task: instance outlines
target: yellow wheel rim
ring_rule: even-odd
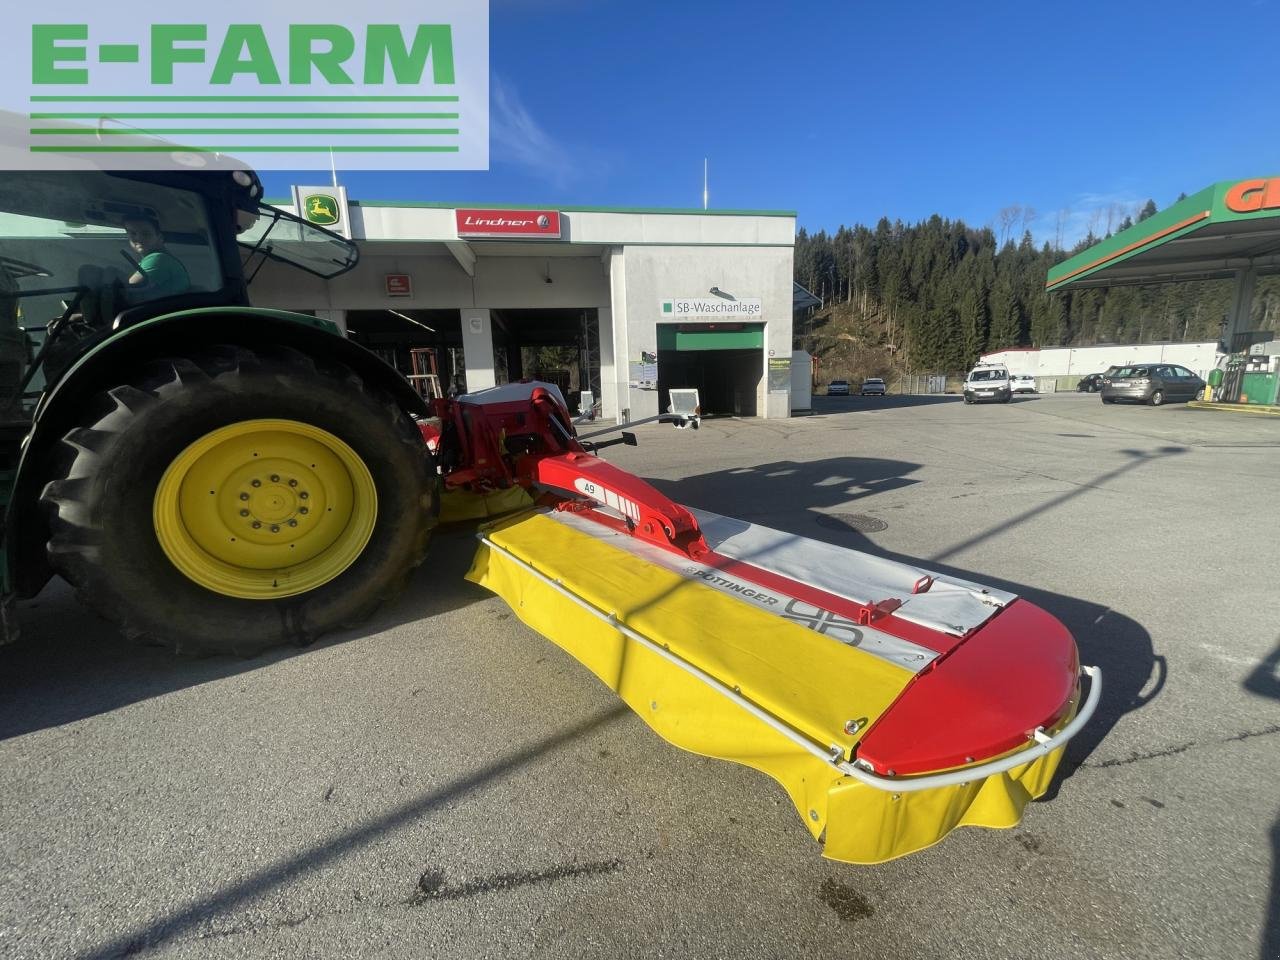
[[[325,430],[295,420],[262,419],[237,423],[209,432],[182,451],[165,471],[154,497],[153,520],[158,540],[168,559],[190,580],[220,595],[247,599],[273,599],[306,593],[337,577],[354,563],[370,540],[377,516],[377,490],[368,467],[348,444]]]

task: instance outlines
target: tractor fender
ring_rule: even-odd
[[[6,512],[4,537],[9,591],[24,599],[36,595],[53,574],[45,553],[49,529],[37,501],[48,477],[49,459],[61,439],[79,421],[85,400],[120,383],[130,370],[151,359],[215,344],[232,344],[252,349],[270,345],[288,346],[315,358],[340,362],[357,372],[365,381],[386,391],[410,415],[427,416],[429,407],[400,374],[372,353],[342,336],[337,326],[326,320],[285,311],[248,307],[211,307],[162,315],[114,333],[77,360],[40,402],[18,464],[11,498]]]

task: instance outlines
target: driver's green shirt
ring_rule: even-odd
[[[181,261],[167,252],[162,250],[150,252],[138,263],[147,282],[141,288],[147,298],[151,299],[177,295],[186,292],[190,289],[190,278]]]

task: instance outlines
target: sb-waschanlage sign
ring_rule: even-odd
[[[168,6],[134,0],[103,3],[77,2],[12,5],[3,16],[10,48],[0,62],[0,106],[6,113],[0,169],[43,169],[92,164],[115,169],[196,166],[210,155],[229,155],[261,169],[329,169],[331,164],[364,169],[484,170],[488,168],[489,41],[487,0],[370,0],[355,4],[222,0],[215,4]]]
[[[757,298],[740,298],[728,299],[713,297],[663,299],[659,303],[659,315],[664,320],[687,319],[723,319],[756,320],[761,319],[763,315],[762,302]]]

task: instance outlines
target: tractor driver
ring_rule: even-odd
[[[132,300],[146,300],[178,295],[187,292],[191,285],[188,273],[180,260],[165,249],[164,238],[158,221],[151,216],[141,215],[125,219],[124,224],[128,239],[139,269],[127,279]]]

